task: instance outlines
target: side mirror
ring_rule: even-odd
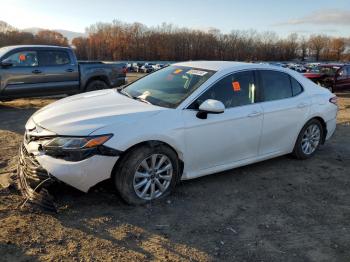
[[[6,59],[0,62],[1,67],[10,67],[14,64],[9,60]]]
[[[196,116],[201,119],[206,119],[208,114],[220,114],[224,112],[225,111],[225,107],[223,103],[217,100],[209,99],[205,101],[199,106],[199,110]]]

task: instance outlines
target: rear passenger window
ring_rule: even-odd
[[[303,89],[303,88],[299,82],[292,77],[290,77],[292,86],[292,90],[293,96],[295,96],[301,93],[302,93]]]
[[[67,52],[63,51],[40,51],[39,54],[39,64],[42,66],[57,66],[69,64],[70,62],[69,56]]]
[[[219,81],[211,87],[194,102],[189,108],[198,109],[199,105],[208,99],[214,99],[222,102],[225,106],[227,108],[246,105],[254,103],[256,100],[256,89],[255,84],[254,73],[250,71],[246,71],[244,72],[236,73],[226,77]]]
[[[265,70],[261,70],[263,71],[260,71],[261,80],[263,88],[263,95],[264,101],[269,101],[278,100],[291,97],[293,96],[290,78],[288,74],[281,72]]]

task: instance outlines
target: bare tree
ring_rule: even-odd
[[[331,40],[331,46],[332,50],[335,54],[335,59],[339,61],[340,60],[341,60],[342,53],[345,51],[345,42],[344,38],[335,38]]]
[[[308,41],[305,36],[302,36],[299,40],[299,48],[300,52],[301,60],[304,61],[308,53],[308,49],[309,45]]]
[[[323,35],[312,35],[309,40],[309,46],[310,50],[314,53],[316,61],[319,61],[321,53],[323,50],[327,45],[327,37]]]

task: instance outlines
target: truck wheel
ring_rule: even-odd
[[[107,83],[101,80],[94,80],[87,84],[85,91],[86,91],[86,92],[99,90],[104,89],[106,89],[110,87],[106,84]]]
[[[177,155],[172,149],[164,145],[158,145],[154,146],[140,146],[129,152],[123,158],[120,166],[114,175],[114,182],[117,189],[122,198],[128,203],[134,205],[140,205],[167,196],[174,188],[178,180],[180,173],[180,167]]]

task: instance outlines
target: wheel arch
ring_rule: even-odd
[[[322,117],[318,116],[314,116],[316,117],[311,118],[309,121],[313,119],[314,119],[318,120],[321,124],[323,129],[323,136],[321,142],[323,144],[324,144],[327,136],[327,125],[325,121]]]
[[[131,146],[126,150],[122,152],[115,164],[112,170],[111,174],[111,178],[113,178],[117,173],[117,171],[120,165],[128,154],[138,147],[143,146],[156,147],[160,145],[163,145],[168,147],[169,148],[176,154],[179,161],[180,167],[180,174],[182,175],[184,167],[183,156],[183,154],[173,146],[168,143],[165,142],[160,140],[149,140],[145,141],[139,142]]]
[[[106,83],[109,88],[110,86],[110,85],[108,77],[104,75],[99,75],[97,76],[92,76],[89,78],[87,80],[84,86],[84,91],[85,91],[88,85],[92,82],[97,80],[102,81]]]
[[[318,115],[313,115],[315,116],[310,117],[301,128],[298,133],[298,135],[295,140],[294,143],[294,145],[297,141],[298,137],[300,133],[307,123],[314,119],[318,120],[321,124],[323,129],[323,135],[321,139],[321,144],[324,144],[327,136],[327,126],[326,122],[322,117]]]

